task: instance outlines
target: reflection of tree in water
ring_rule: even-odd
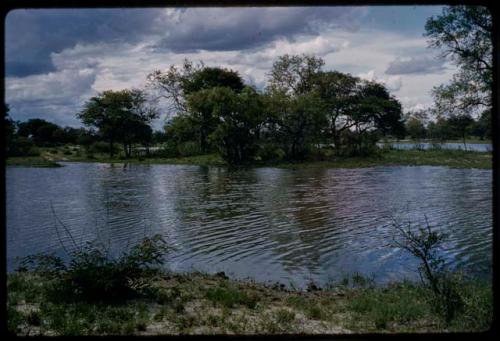
[[[253,171],[238,170],[234,171],[222,168],[199,167],[182,175],[176,179],[176,189],[179,193],[176,197],[175,208],[181,220],[182,243],[190,248],[192,253],[213,254],[234,254],[244,251],[245,246],[244,241],[246,234],[252,232],[245,228],[250,223],[249,218],[253,212],[260,212],[259,203],[255,196],[258,181]]]
[[[305,267],[311,273],[316,273],[321,266],[320,262],[322,241],[328,238],[330,217],[332,213],[328,197],[325,192],[325,169],[318,168],[298,173],[294,172],[283,177],[279,187],[288,189],[284,195],[278,200],[270,201],[272,215],[277,214],[276,224],[273,228],[272,239],[278,244],[272,250],[288,272],[303,271]]]

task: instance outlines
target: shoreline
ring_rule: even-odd
[[[464,286],[464,295],[469,298],[465,311],[450,325],[446,326],[434,312],[428,299],[429,289],[415,283],[400,282],[382,286],[373,286],[371,282],[360,276],[352,278],[351,287],[345,283],[322,289],[312,285],[308,291],[288,289],[281,285],[268,285],[249,280],[231,280],[222,273],[215,274],[193,273],[171,273],[163,272],[155,282],[155,293],[147,298],[138,298],[116,304],[73,302],[58,302],[46,298],[43,293],[44,287],[50,286],[50,280],[46,280],[33,273],[18,273],[7,275],[9,328],[19,335],[124,335],[234,334],[240,335],[285,334],[334,334],[481,331],[488,329],[492,306],[482,307],[485,301],[492,305],[490,285],[479,281],[471,282]],[[478,311],[483,315],[477,317]]]
[[[258,161],[240,165],[229,165],[216,154],[209,154],[178,158],[148,157],[136,157],[128,159],[110,158],[106,155],[102,155],[92,158],[70,155],[63,155],[45,153],[38,157],[12,157],[6,159],[6,166],[43,167],[62,167],[58,162],[118,163],[145,164],[164,164],[210,166],[240,168],[254,168],[271,167],[291,169],[306,168],[362,168],[378,166],[446,166],[452,168],[469,168],[492,169],[492,152],[484,152],[442,149],[438,150],[416,150],[380,149],[377,154],[369,156],[343,157],[332,157],[321,160],[299,161],[290,162],[284,161],[268,161],[264,162]]]

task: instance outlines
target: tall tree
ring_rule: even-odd
[[[149,105],[145,94],[140,90],[129,90],[113,91],[109,90],[101,93],[97,96],[93,97],[85,103],[84,109],[77,115],[85,125],[97,128],[102,136],[109,142],[110,148],[110,155],[112,158],[114,151],[114,142],[122,143],[126,157],[130,157],[131,151],[132,143],[138,142],[137,130],[142,129],[145,124],[149,124],[151,120],[157,117],[158,113],[154,107]]]
[[[195,66],[189,59],[185,59],[181,68],[171,65],[167,71],[155,70],[147,75],[147,87],[154,90],[158,93],[158,97],[164,98],[167,102],[168,108],[171,114],[183,113],[187,112],[185,93],[185,88],[196,72],[204,68],[204,64],[201,62]]]
[[[425,26],[426,31],[425,35],[429,40],[429,46],[443,50],[441,57],[449,57],[459,69],[450,82],[434,88],[433,92],[438,112],[446,114],[473,114],[491,108],[492,102],[493,64],[492,59],[493,55],[492,36],[492,15],[486,7],[476,6],[451,6],[444,8],[441,15],[429,18]]]
[[[210,137],[215,143],[221,153],[222,157],[231,163],[236,164],[241,163],[250,159],[254,156],[258,148],[257,142],[259,137],[260,127],[263,122],[264,111],[263,102],[260,94],[254,89],[250,87],[245,87],[239,94],[228,88],[217,87],[211,90],[212,93],[211,100],[213,104],[213,115],[218,119],[218,123],[217,127]]]
[[[290,55],[286,54],[281,56],[273,63],[273,67],[269,74],[270,79],[268,89],[271,92],[282,92],[289,95],[302,95],[312,90],[313,88],[315,78],[324,64],[324,60],[315,56],[306,54],[300,55]]]
[[[244,83],[240,75],[235,71],[219,67],[206,67],[202,61],[195,65],[190,60],[185,59],[181,68],[172,65],[168,70],[164,71],[156,70],[152,72],[147,76],[148,82],[148,87],[157,91],[159,96],[167,100],[171,115],[188,113],[187,98],[190,94],[198,91],[215,87],[228,87],[239,93],[244,88]]]

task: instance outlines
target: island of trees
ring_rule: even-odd
[[[486,9],[479,7],[451,7],[444,10],[442,15],[427,21],[426,32],[430,45],[443,49],[443,57],[448,56],[461,68],[450,83],[434,88],[435,107],[426,111],[403,113],[401,104],[382,83],[364,80],[349,74],[324,69],[324,60],[313,55],[284,55],[277,58],[268,73],[267,84],[263,90],[247,84],[236,71],[221,67],[210,66],[185,60],[182,66],[172,66],[164,71],[156,70],[147,75],[147,86],[143,89],[107,90],[89,99],[77,115],[84,128],[61,127],[41,119],[31,119],[25,122],[15,122],[7,115],[5,119],[7,156],[22,156],[39,154],[39,148],[69,144],[81,146],[89,158],[98,153],[108,153],[110,158],[128,159],[140,153],[141,157],[182,157],[217,153],[229,164],[275,161],[322,160],[331,156],[365,156],[374,154],[379,139],[397,140],[408,137],[415,141],[427,140],[438,142],[449,140],[462,140],[465,145],[467,137],[482,140],[491,140],[491,87],[492,81],[491,48],[491,18]],[[158,99],[166,103],[167,118],[163,131],[152,131],[151,122],[160,116]]]

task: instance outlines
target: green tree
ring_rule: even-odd
[[[258,149],[258,143],[260,128],[263,121],[263,101],[260,95],[252,87],[245,87],[241,93],[237,93],[228,88],[217,87],[210,90],[211,94],[209,100],[212,105],[213,115],[218,119],[218,123],[217,127],[210,137],[214,142],[224,159],[233,164],[237,164],[249,160],[254,156]]]
[[[109,90],[101,93],[97,96],[93,97],[85,103],[84,108],[78,115],[84,124],[88,126],[97,128],[99,132],[109,143],[110,156],[113,157],[114,145],[115,142],[122,143],[126,158],[130,157],[131,153],[132,144],[138,141],[136,129],[141,129],[144,124],[149,124],[158,114],[155,108],[148,105],[145,94],[140,90],[129,90],[113,91]]]
[[[216,87],[226,87],[236,92],[241,92],[245,85],[240,75],[235,71],[218,67],[205,67],[194,72],[191,78],[184,84],[184,92],[186,96],[195,92]]]
[[[202,153],[206,153],[209,149],[209,144],[208,137],[215,129],[217,125],[217,119],[214,115],[212,98],[213,94],[212,89],[203,89],[193,93],[188,96],[187,104],[189,113],[189,121],[198,132],[199,144]]]
[[[466,115],[454,115],[447,119],[450,129],[454,132],[455,136],[462,138],[465,149],[467,149],[466,142],[466,138],[471,126],[475,122],[470,116]]]
[[[400,102],[392,96],[390,94],[384,85],[374,82],[362,81],[359,87],[355,108],[351,115],[351,119],[356,122],[355,126],[357,131],[361,132],[372,129],[377,129],[384,135],[389,134],[400,137],[404,135],[405,129],[402,114],[402,108]]]
[[[269,78],[268,92],[280,92],[289,95],[301,95],[305,94],[313,89],[315,79],[324,64],[324,60],[315,56],[306,54],[300,55],[290,55],[286,54],[281,56],[275,61],[269,74],[270,80]]]
[[[350,75],[335,71],[320,72],[315,79],[314,86],[324,104],[328,122],[328,136],[331,137],[337,149],[340,145],[340,134],[351,127],[354,123],[347,118],[352,111],[356,102],[358,85],[359,79]]]
[[[443,50],[441,57],[445,58],[449,57],[460,70],[453,77],[452,82],[434,88],[433,92],[437,108],[440,113],[458,115],[464,114],[469,115],[485,109],[491,109],[492,103],[493,70],[492,17],[487,7],[475,6],[451,6],[443,9],[442,15],[429,18],[425,26],[426,31],[425,35],[429,40],[429,46]]]
[[[12,148],[14,142],[16,130],[16,123],[10,118],[9,113],[10,109],[8,104],[4,104],[4,130],[5,138],[4,143],[5,141],[5,151],[6,155],[10,155],[10,152]]]
[[[41,146],[48,146],[53,145],[57,143],[57,131],[62,129],[57,125],[47,121],[43,119],[30,119],[29,121],[18,123],[18,129],[17,134],[20,136],[31,139],[36,145]]]
[[[416,141],[418,141],[426,137],[426,129],[424,123],[418,118],[414,116],[411,116],[407,119],[406,124],[406,131],[410,138]]]
[[[276,136],[277,141],[282,144],[284,150],[288,159],[302,159],[306,156],[308,147],[313,143],[318,142],[318,139],[327,123],[323,103],[317,93],[311,92],[292,97],[281,92],[275,92],[267,96],[267,109],[270,114],[268,120],[271,124]]]
[[[185,59],[181,68],[171,65],[167,71],[155,70],[147,75],[147,86],[157,92],[159,97],[166,99],[168,107],[169,113],[174,114],[187,112],[185,89],[186,88],[196,72],[204,68],[204,64],[201,62],[195,66],[189,59]]]
[[[228,87],[239,93],[243,89],[244,85],[243,81],[240,76],[236,71],[218,67],[206,67],[202,61],[195,65],[190,60],[185,59],[181,68],[177,68],[174,64],[166,71],[156,70],[150,73],[147,77],[149,88],[156,90],[161,98],[166,99],[169,105],[169,110],[171,114],[186,113],[188,112],[187,98],[189,94],[205,89],[216,87]]]

